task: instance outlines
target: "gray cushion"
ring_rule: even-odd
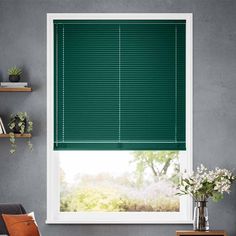
[[[20,204],[0,204],[0,235],[7,235],[8,233],[8,232],[5,225],[4,221],[2,217],[2,214],[26,214],[26,212],[22,205]]]

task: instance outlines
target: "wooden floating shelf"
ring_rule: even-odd
[[[15,138],[30,138],[33,136],[29,133],[24,133],[26,134],[14,134]],[[8,134],[0,134],[0,138],[10,138],[10,135]]]
[[[12,88],[0,87],[0,92],[32,92],[32,88],[31,87],[17,88]]]

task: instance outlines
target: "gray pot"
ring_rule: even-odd
[[[20,80],[20,75],[9,75],[9,81],[12,82],[19,82]]]

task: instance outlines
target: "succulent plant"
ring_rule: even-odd
[[[8,69],[8,75],[20,76],[22,74],[22,70],[19,68],[15,66]]]

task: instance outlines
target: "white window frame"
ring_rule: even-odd
[[[180,196],[180,212],[114,212],[88,213],[60,212],[60,185],[59,160],[57,152],[53,150],[53,140],[54,128],[53,121],[54,101],[53,97],[54,65],[54,39],[53,20],[96,20],[109,20],[113,19],[122,20],[186,20],[186,105],[186,153],[185,158],[180,158],[180,165],[182,170],[187,170],[188,174],[192,172],[192,162],[193,158],[192,145],[193,140],[192,135],[192,82],[193,78],[192,59],[192,46],[193,42],[192,35],[192,13],[139,13],[135,14],[125,13],[71,13],[48,13],[47,16],[47,218],[46,223],[49,224],[166,224],[188,224],[192,223],[192,199],[188,196]]]

